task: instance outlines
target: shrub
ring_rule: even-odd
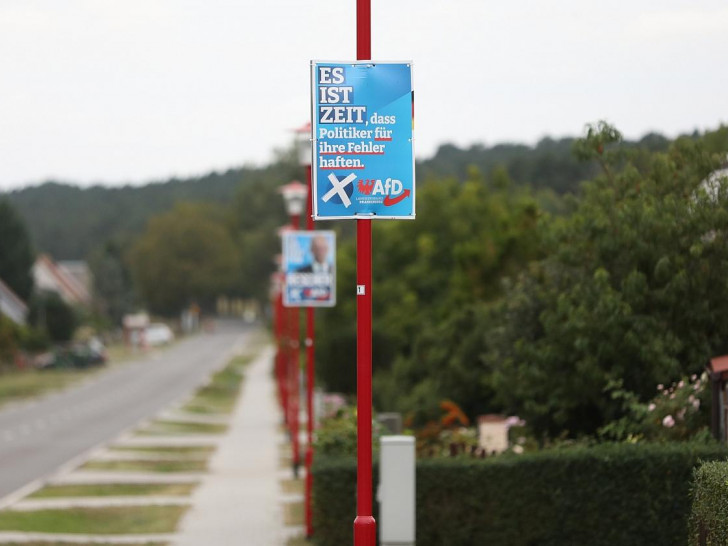
[[[690,521],[690,544],[697,546],[722,546],[728,543],[728,464],[724,462],[707,462],[694,471],[693,498],[692,511]]]
[[[450,458],[419,460],[417,466],[417,546],[471,546],[475,544],[506,546],[642,546],[646,544],[684,545],[688,538],[689,491],[693,468],[702,460],[726,459],[728,451],[723,445],[694,444],[603,444],[595,447],[552,450],[520,456],[508,455],[488,459]],[[356,467],[354,459],[329,459],[318,457],[314,469],[314,524],[317,546],[337,546],[351,542],[355,507]]]

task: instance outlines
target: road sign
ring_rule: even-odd
[[[319,230],[317,231],[288,231],[283,234],[283,271],[285,276],[283,298],[284,305],[288,307],[329,307],[335,305],[336,285],[336,245],[335,232]]]
[[[415,215],[415,192],[413,138],[413,96],[411,62],[340,61],[312,61],[312,121],[314,216],[315,220],[346,219],[413,219]]]

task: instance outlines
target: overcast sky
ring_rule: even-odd
[[[309,119],[309,61],[355,59],[355,0],[0,0],[0,190],[53,178],[85,185],[139,183],[270,161],[274,149],[289,145],[291,130]],[[416,102],[416,156],[428,157],[445,141],[463,146],[511,141],[534,143],[543,136],[579,135],[585,123],[606,118],[632,139],[652,130],[669,135],[714,128],[728,121],[728,2],[724,0],[613,0],[607,3],[578,0],[373,0],[372,55],[378,60],[412,60]]]

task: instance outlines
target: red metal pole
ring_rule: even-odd
[[[284,419],[284,423],[289,433],[291,429],[290,426],[289,393],[289,334],[288,323],[289,323],[287,310],[283,305],[283,296],[281,291],[278,298],[278,305],[280,325],[279,348],[278,354],[279,362],[280,384],[282,399],[282,404]]]
[[[300,464],[299,435],[299,398],[300,394],[299,381],[300,368],[299,363],[300,341],[300,330],[299,311],[298,307],[291,307],[291,322],[291,391],[289,394],[289,399],[291,418],[291,427],[290,431],[292,440],[292,461],[294,478],[298,478],[298,471]],[[292,230],[297,230],[300,223],[300,217],[297,215],[291,215]]]
[[[313,459],[313,432],[315,420],[313,402],[313,394],[315,363],[315,353],[314,342],[315,336],[314,307],[307,307],[306,353],[307,417],[307,447],[305,457],[306,474],[305,479],[305,506],[306,536],[310,538],[313,534],[312,511],[312,492],[313,478],[311,470]],[[307,164],[306,168],[308,192],[306,230],[314,230],[314,225],[312,214],[312,166]]]
[[[357,514],[354,524],[354,546],[376,546],[376,523],[373,517],[372,498],[372,313],[372,266],[371,262],[372,250],[371,220],[357,218],[357,432]],[[357,60],[371,60],[371,0],[357,0]]]
[[[279,402],[284,413],[284,423],[285,421],[285,396],[283,378],[282,338],[283,334],[283,317],[282,294],[279,289],[274,298],[274,316],[275,334],[277,349],[275,360],[275,367],[277,384],[278,388]]]

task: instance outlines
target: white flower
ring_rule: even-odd
[[[663,426],[669,428],[673,427],[675,425],[675,421],[673,417],[671,415],[667,415],[662,421]]]
[[[651,412],[655,410],[656,406],[656,404],[652,403],[651,402],[648,406],[648,411]]]
[[[512,449],[514,453],[518,454],[522,454],[524,450],[524,448],[523,447],[519,445],[515,445]]]

